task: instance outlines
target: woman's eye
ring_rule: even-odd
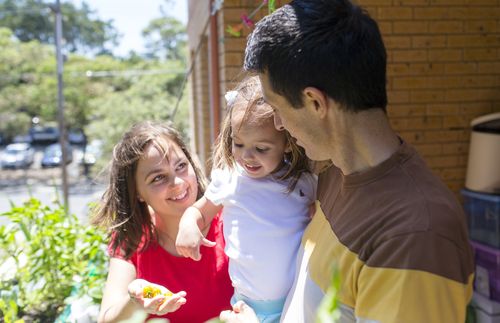
[[[164,179],[166,177],[163,175],[159,175],[155,176],[152,180],[152,183],[155,183],[160,181]]]
[[[242,148],[243,146],[243,144],[240,144],[234,143],[234,146],[238,148]]]
[[[187,163],[185,162],[181,162],[183,163],[178,164],[177,169],[179,171],[183,170],[187,167]]]

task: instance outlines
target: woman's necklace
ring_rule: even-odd
[[[177,251],[175,245],[175,239],[172,238],[168,233],[164,232],[158,232],[158,242],[163,249],[164,249],[170,254],[177,257],[181,257],[181,256]]]

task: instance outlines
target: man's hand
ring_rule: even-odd
[[[220,312],[220,320],[224,322],[235,323],[259,323],[259,320],[256,315],[252,308],[242,301],[239,301],[233,305],[233,310],[228,310]]]
[[[136,279],[129,284],[128,289],[129,295],[132,301],[136,303],[142,307],[146,313],[152,314],[160,316],[170,312],[174,312],[186,303],[186,292],[183,291],[173,294],[168,289],[163,286],[146,281],[142,279]],[[145,295],[144,290],[147,287],[154,290],[158,289],[160,292],[156,295]],[[151,298],[145,296],[147,296],[154,296]]]
[[[179,254],[185,257],[189,257],[197,261],[201,259],[200,248],[201,245],[212,247],[217,244],[205,238],[200,230],[196,219],[201,216],[200,211],[193,207],[189,207],[183,215],[179,224],[179,229],[176,240],[176,249]]]

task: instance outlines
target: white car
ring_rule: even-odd
[[[34,150],[29,143],[16,143],[7,145],[1,156],[0,162],[3,169],[12,168],[29,168],[33,164],[34,158]]]

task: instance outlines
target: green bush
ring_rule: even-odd
[[[73,214],[67,214],[62,206],[50,207],[42,205],[39,200],[32,198],[20,206],[12,205],[11,210],[0,215],[0,217],[8,219],[6,224],[0,226],[0,308],[5,322],[15,322],[20,319],[37,322],[52,322],[72,300],[83,295],[89,295],[96,304],[100,303],[107,272],[107,257],[104,233],[82,223]]]

